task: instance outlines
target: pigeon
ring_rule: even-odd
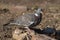
[[[38,8],[37,11],[36,9],[34,13],[30,13],[19,16],[17,18],[11,22],[10,23],[10,24],[21,25],[28,27],[30,27],[38,25],[41,21],[42,17],[42,13],[41,8]]]

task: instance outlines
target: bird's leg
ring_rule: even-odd
[[[29,33],[30,32],[32,31],[28,28],[30,27],[25,27]]]
[[[27,29],[27,34],[32,35],[34,35],[36,33],[28,27],[24,27]]]

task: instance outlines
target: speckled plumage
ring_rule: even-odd
[[[10,24],[23,25],[28,27],[29,26],[34,24],[35,25],[39,22],[40,22],[42,14],[41,16],[41,9],[39,9],[41,8],[37,9],[35,13],[30,13],[19,16],[12,22]]]

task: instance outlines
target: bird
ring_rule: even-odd
[[[11,22],[10,23],[10,24],[21,25],[25,26],[26,27],[30,27],[38,25],[41,21],[42,19],[42,11],[41,10],[43,9],[39,8],[37,10],[36,9],[34,13],[30,13],[19,16],[14,20]]]

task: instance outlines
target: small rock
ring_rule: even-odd
[[[55,36],[56,34],[56,39],[59,39],[60,40],[60,30],[57,30]]]
[[[51,36],[52,33],[53,35],[56,31],[55,28],[47,28],[49,27],[45,28],[42,30],[43,35],[44,34],[46,34]]]

